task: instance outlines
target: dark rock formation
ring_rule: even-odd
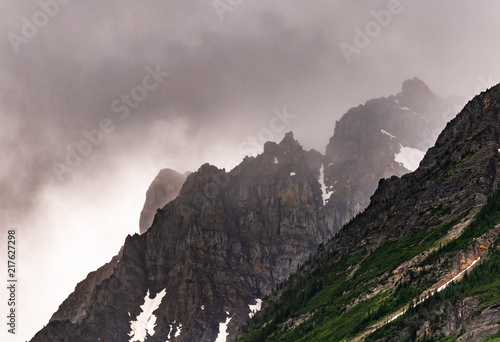
[[[38,333],[32,341],[93,341],[103,339],[108,342],[136,340],[137,334],[131,340],[131,321],[137,320],[147,293],[153,298],[164,291],[165,295],[154,314],[157,318],[154,336],[148,336],[147,341],[214,341],[219,333],[224,333],[219,324],[228,322],[228,340],[233,340],[240,325],[248,319],[250,312],[249,305],[253,305],[301,264],[316,249],[317,245],[328,233],[320,229],[320,210],[323,205],[321,188],[318,181],[323,155],[313,150],[305,152],[289,132],[279,144],[269,142],[265,144],[264,153],[256,157],[247,158],[237,167],[229,172],[206,164],[196,172],[188,176],[177,198],[159,210],[150,229],[143,235],[129,236],[126,240],[120,261],[104,268],[103,279],[90,275],[61,306],[47,327]]]

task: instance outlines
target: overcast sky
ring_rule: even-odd
[[[194,1],[190,0],[32,1],[0,0],[0,182],[1,262],[6,259],[6,230],[18,229],[19,333],[16,338],[0,333],[11,341],[26,341],[47,323],[52,313],[82,279],[117,253],[126,235],[138,232],[138,221],[147,188],[160,168],[169,167],[182,172],[196,170],[204,161],[229,169],[247,153],[257,152],[252,143],[267,138],[278,141],[291,129],[302,146],[323,152],[337,120],[348,109],[372,98],[399,93],[402,81],[417,75],[437,94],[471,96],[500,80],[500,31],[498,21],[500,6],[496,1],[370,1],[294,0],[257,1],[241,0]],[[272,117],[281,117],[279,126],[270,124]],[[0,315],[7,314],[7,305],[0,303]]]

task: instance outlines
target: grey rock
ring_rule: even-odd
[[[143,208],[141,212],[139,224],[140,232],[142,234],[148,230],[152,223],[157,210],[161,208],[176,198],[179,193],[187,175],[182,174],[170,169],[162,169],[155,178],[146,192],[146,199]]]

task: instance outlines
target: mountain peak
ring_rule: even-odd
[[[151,184],[146,193],[146,200],[141,213],[139,224],[141,234],[147,231],[152,223],[157,210],[176,198],[187,176],[171,169],[165,168],[160,171]]]
[[[425,82],[420,79],[416,77],[413,77],[415,78],[404,80],[402,86],[402,90],[403,94],[409,94],[421,92],[423,93],[424,92],[429,94],[433,94],[432,92]]]
[[[403,82],[402,87],[402,91],[401,95],[403,104],[411,108],[422,109],[426,109],[423,104],[434,100],[435,96],[426,83],[416,77],[412,79],[408,79]]]
[[[349,109],[336,123],[335,132],[326,148],[324,167],[325,185],[329,194],[328,212],[331,217],[330,223],[338,230],[354,216],[365,209],[370,204],[370,196],[376,191],[379,179],[394,176],[401,176],[417,168],[425,153],[434,143],[451,116],[445,115],[446,109],[451,107],[448,102],[436,96],[422,80],[414,78],[406,80],[402,83],[402,90],[399,94],[370,100],[366,104]]]
[[[282,140],[279,144],[281,147],[285,147],[286,146],[292,148],[298,148],[302,149],[302,148],[298,142],[299,141],[295,140],[294,135],[292,131],[288,132],[287,132]]]

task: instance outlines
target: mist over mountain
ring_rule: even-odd
[[[415,172],[399,177],[381,180],[368,208],[319,249],[306,263],[263,302],[263,308],[241,333],[240,341],[489,341],[499,337],[500,329],[499,291],[500,271],[498,264],[500,253],[500,84],[472,99],[455,119],[448,124]]]
[[[322,177],[326,187],[323,195],[327,207],[324,211],[326,218],[325,222],[327,231],[336,232],[353,217],[367,207],[371,196],[377,187],[379,179],[395,175],[400,176],[416,169],[428,148],[432,146],[447,122],[453,118],[455,106],[459,100],[455,97],[442,98],[434,94],[422,80],[415,78],[403,81],[401,93],[387,97],[369,100],[366,104],[350,109],[335,125],[335,132],[326,148]],[[172,170],[162,170],[150,187],[141,217],[140,228],[141,233],[150,227],[155,211],[176,197],[184,178]]]
[[[401,176],[417,168],[425,153],[434,143],[447,122],[456,115],[452,109],[457,100],[452,98],[445,99],[435,95],[423,81],[417,78],[403,81],[401,92],[392,96],[369,100],[363,105],[350,109],[336,122],[334,134],[326,147],[324,170],[326,190],[328,200],[326,206],[327,223],[336,232],[354,216],[362,211],[369,205],[371,196],[377,188],[379,179],[394,176]]]
[[[19,311],[26,313],[15,337],[2,330],[0,340],[27,341],[40,329],[86,275],[112,259],[120,249],[126,236],[140,231],[138,224],[147,189],[160,170],[167,167],[180,173],[197,170],[204,162],[231,171],[246,155],[258,156],[266,141],[280,142],[286,132],[292,131],[305,150],[315,149],[324,154],[328,139],[332,137],[336,121],[351,108],[380,97],[401,92],[401,81],[416,76],[426,82],[434,94],[471,97],[498,82],[500,49],[491,43],[498,41],[497,14],[500,6],[495,2],[473,3],[463,0],[453,2],[377,0],[366,2],[320,0],[312,2],[279,0],[270,2],[232,1],[153,0],[144,2],[130,0],[81,2],[57,0],[25,1],[1,0],[0,51],[0,215],[2,236],[17,228],[22,246],[18,257],[23,300],[19,302]],[[327,221],[331,229],[362,208],[367,196],[351,188],[360,198]],[[276,111],[285,108],[295,117],[283,126],[270,126]],[[348,43],[358,49],[347,59],[341,47]],[[465,104],[461,98],[448,112],[456,115]],[[256,140],[251,151],[237,148]],[[0,253],[0,263],[6,263],[6,253]],[[0,295],[6,298],[9,292],[2,287]]]
[[[140,234],[144,233],[152,225],[154,217],[157,211],[157,210],[176,198],[179,193],[187,176],[170,169],[162,169],[155,178],[146,192],[146,199],[141,214],[139,224]]]
[[[331,244],[339,243],[339,255],[350,253],[349,246],[359,246],[358,240],[363,236],[376,246],[398,239],[391,227],[398,225],[397,236],[402,237],[415,225],[434,225],[443,223],[431,214],[416,222],[408,208],[388,209],[387,204],[403,194],[407,199],[399,204],[419,202],[419,212],[443,212],[449,222],[460,216],[459,224],[463,228],[485,203],[486,196],[476,197],[476,203],[471,205],[464,195],[470,196],[482,183],[458,192],[459,185],[446,183],[445,191],[432,187],[444,160],[435,157],[437,148],[432,149],[414,174],[398,178],[394,175],[410,173],[408,161],[418,165],[422,156],[418,154],[411,159],[399,160],[404,148],[425,150],[436,138],[438,126],[445,124],[448,102],[435,96],[422,81],[415,78],[404,82],[401,94],[369,101],[363,106],[351,109],[341,118],[327,148],[326,157],[314,150],[305,151],[290,131],[280,143],[267,142],[262,153],[255,157],[246,157],[240,165],[228,171],[206,164],[187,177],[170,169],[161,170],[148,189],[141,219],[141,235],[129,236],[119,254],[109,263],[89,275],[61,305],[46,326],[31,341],[92,341],[98,339],[109,341],[135,340],[162,341],[194,341],[235,340],[241,327],[258,311],[262,302],[279,284],[302,275],[293,274],[316,250],[317,246],[327,241]],[[359,229],[359,218],[342,230],[338,217],[341,212],[346,222],[363,209],[357,202],[361,196],[353,191],[347,192],[341,197],[333,197],[340,188],[354,189],[367,197],[377,175],[393,176],[389,181],[381,181],[368,209],[361,217],[369,217],[363,222],[376,231],[373,236],[365,236],[371,228]],[[466,156],[471,147],[448,142],[437,154]],[[430,192],[415,189],[416,177],[429,178],[425,183]],[[379,230],[380,217],[396,217],[386,229]],[[448,127],[438,141],[438,145],[448,140],[449,130],[458,131]],[[346,167],[350,162],[357,165],[355,173]],[[474,159],[471,165],[480,170],[482,164]],[[377,207],[378,217],[369,216],[373,207]],[[422,197],[415,197],[419,190],[427,194]],[[485,127],[478,122],[475,132]],[[467,166],[467,175],[476,173]],[[264,308],[270,308],[269,303],[264,300]],[[398,213],[404,213],[411,215],[404,218]],[[421,168],[430,169],[422,174]]]

